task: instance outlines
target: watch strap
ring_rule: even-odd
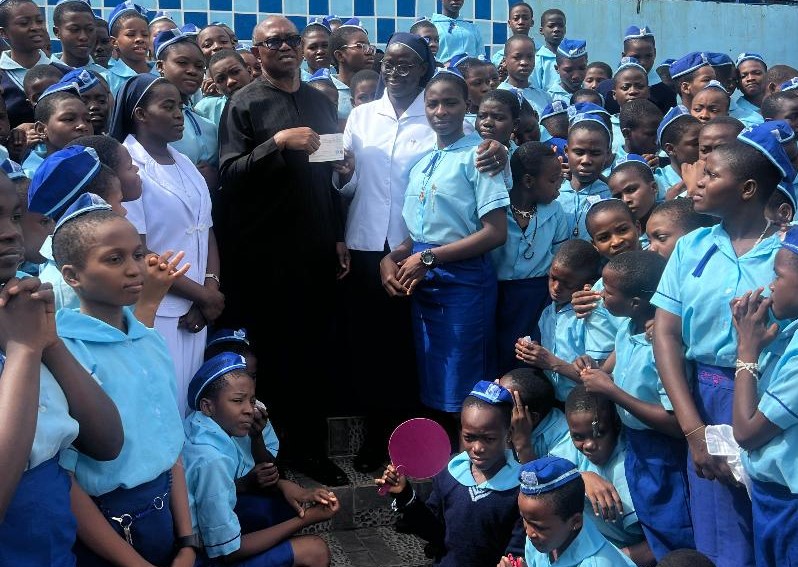
[[[175,537],[175,548],[181,549],[187,547],[191,547],[197,550],[201,548],[201,543],[199,535],[200,534],[195,533],[185,536]]]

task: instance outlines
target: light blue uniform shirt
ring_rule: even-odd
[[[36,171],[44,160],[46,155],[36,150],[36,146],[34,146],[23,161],[21,166],[26,177],[31,179]]]
[[[557,450],[562,446],[572,445],[568,425],[564,414],[559,408],[552,408],[547,416],[542,419],[531,433],[531,441],[533,449],[537,458],[546,456]]]
[[[507,491],[520,485],[519,474],[521,465],[517,462],[512,451],[505,449],[505,457],[506,461],[503,467],[490,478],[478,484],[473,476],[471,459],[466,451],[457,454],[448,463],[447,470],[456,481],[465,487],[473,487],[478,491]]]
[[[193,531],[201,536],[207,555],[213,558],[227,555],[238,550],[241,544],[241,530],[238,518],[234,511],[237,502],[235,480],[247,474],[253,465],[245,459],[239,444],[212,419],[197,411],[188,414],[184,421],[186,442],[182,452],[189,495],[189,505],[192,517]]]
[[[658,189],[657,202],[661,202],[665,200],[668,189],[683,180],[680,175],[670,164],[664,167],[657,167],[653,173]]]
[[[498,89],[514,91],[512,90],[517,90],[521,91],[524,97],[540,116],[547,105],[551,104],[551,99],[547,92],[541,89],[534,87],[530,82],[530,86],[523,88],[513,87],[507,80],[498,85]]]
[[[205,162],[215,166],[218,166],[218,129],[216,124],[198,114],[188,106],[183,106],[184,126],[182,139],[169,144],[172,148],[186,156],[194,164]]]
[[[744,467],[751,477],[759,481],[776,483],[786,487],[794,494],[798,494],[798,463],[795,458],[795,452],[798,445],[798,389],[795,384],[798,379],[798,335],[794,334],[798,327],[798,321],[792,321],[758,361],[762,372],[758,385],[759,402],[758,409],[767,419],[783,430],[765,444],[751,451],[743,451],[741,456]]]
[[[466,113],[464,117],[464,121],[469,123],[475,129],[476,129],[476,125],[477,115],[476,113]],[[508,153],[508,162],[510,157]]]
[[[229,97],[224,96],[211,96],[205,97],[196,104],[193,109],[195,113],[209,121],[218,127],[221,121],[222,114]]]
[[[437,61],[445,63],[456,55],[463,53],[476,57],[485,53],[483,41],[479,30],[475,24],[460,18],[453,19],[444,15],[436,13],[431,16],[431,21],[438,30],[439,38],[439,47],[436,57]]]
[[[528,537],[525,546],[525,558],[527,567],[634,567],[634,563],[608,541],[595,527],[590,521],[585,521],[579,533],[556,561],[552,562],[548,554],[539,552],[534,547]]]
[[[653,347],[645,338],[645,333],[634,334],[631,319],[627,324],[620,327],[616,336],[615,348],[616,360],[613,375],[613,380],[618,387],[637,399],[648,403],[661,405],[665,410],[672,411],[673,407],[666,393],[657,371],[654,358]],[[622,422],[628,427],[639,430],[652,429],[621,406],[617,406],[617,410]]]
[[[607,310],[601,298],[594,310],[584,319],[585,329],[585,353],[597,360],[606,360],[615,348],[616,337],[617,331],[628,323],[629,317],[616,317]],[[603,279],[599,278],[593,286],[592,291],[600,293],[604,290]]]
[[[120,59],[116,59],[114,64],[110,66],[106,71],[106,76],[110,91],[115,98],[124,83],[130,78],[139,74],[128,66]],[[150,73],[158,77],[155,67],[155,62],[149,62]]]
[[[611,149],[616,155],[616,159],[618,158],[618,154],[624,144],[625,140],[622,134],[620,125],[619,114],[614,114],[610,116],[612,128],[612,142]]]
[[[538,49],[535,55],[535,67],[530,78],[530,82],[535,88],[545,90],[551,85],[559,81],[559,75],[555,68],[556,62],[556,54],[552,52],[545,44]]]
[[[729,115],[739,120],[747,127],[755,126],[764,122],[764,119],[761,114],[760,108],[750,102],[742,96],[740,96],[730,102]]]
[[[54,260],[52,250],[52,236],[48,234],[39,252],[47,260],[39,266],[39,279],[43,282],[51,283],[53,287],[56,311],[63,308],[72,309],[76,309],[80,307],[80,300],[73,288],[66,283],[60,270]]]
[[[547,88],[546,91],[552,101],[561,101],[566,104],[570,104],[572,93],[566,91],[562,85],[558,74],[558,80]]]
[[[589,241],[591,238],[586,228],[585,219],[588,209],[595,203],[612,197],[610,187],[598,178],[588,186],[577,191],[571,186],[571,181],[566,179],[562,183],[557,201],[561,204],[567,219],[569,232],[574,237]]]
[[[352,110],[351,93],[349,86],[339,80],[337,74],[331,74],[330,77],[338,92],[338,119],[343,120],[347,119]]]
[[[128,329],[127,334],[91,316],[69,309],[62,309],[56,313],[57,330],[68,348],[76,358],[99,383],[118,408],[124,431],[124,444],[117,459],[102,462],[94,460],[71,447],[62,454],[61,465],[74,473],[79,484],[89,495],[99,496],[121,487],[130,489],[152,480],[173,466],[180,455],[184,439],[177,401],[175,370],[165,342],[157,331],[146,327],[137,320],[129,307],[124,307],[124,319]]]
[[[666,267],[651,303],[681,318],[683,343],[686,347],[686,359],[710,365],[734,368],[737,351],[737,335],[733,325],[729,301],[761,286],[767,290],[774,276],[773,267],[775,256],[781,246],[777,234],[767,238],[738,259],[729,237],[721,223],[712,227],[697,229],[679,239]]]
[[[628,487],[624,464],[626,453],[626,442],[623,435],[619,434],[615,447],[607,462],[600,466],[593,463],[571,443],[570,446],[558,447],[555,452],[557,456],[567,459],[576,464],[580,472],[593,472],[613,484],[621,500],[623,507],[623,517],[621,521],[605,521],[601,516],[595,516],[591,502],[586,497],[584,512],[585,523],[592,523],[603,536],[617,547],[624,547],[644,541],[644,537]]]
[[[94,62],[93,58],[90,56],[87,64],[81,67],[72,67],[75,69],[83,69],[95,72],[99,74],[104,78],[106,77],[108,71],[109,70]],[[63,53],[57,53],[52,55],[51,60],[61,63],[61,64],[69,66],[68,64],[63,61]]]
[[[498,68],[505,56],[505,51],[503,47],[491,56],[491,63]]]
[[[491,251],[492,260],[497,271],[498,280],[516,280],[543,276],[547,275],[554,255],[562,243],[569,239],[567,220],[560,204],[556,200],[551,203],[537,205],[537,212],[530,221],[525,231],[522,231],[510,209],[507,210],[508,222],[508,232],[506,241],[503,245]]]
[[[24,93],[23,82],[25,77],[29,69],[24,67],[12,59],[10,55],[10,50],[5,50],[0,55],[0,67],[17,86]],[[53,61],[41,50],[39,50],[40,58],[35,65],[48,65]]]
[[[557,357],[569,363],[585,352],[585,328],[583,319],[577,319],[571,303],[569,303],[556,310],[556,305],[552,302],[544,309],[539,320],[538,325],[541,336],[541,345]],[[576,384],[574,381],[553,371],[546,370],[545,373],[554,387],[556,399],[564,402],[568,394]]]
[[[480,218],[495,209],[509,206],[509,194],[501,176],[492,176],[479,172],[475,166],[475,152],[482,139],[478,134],[473,133],[465,136],[443,149],[436,149],[427,157],[421,159],[411,169],[402,212],[412,241],[441,245],[456,241],[474,233],[482,227]]]

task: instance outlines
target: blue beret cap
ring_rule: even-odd
[[[568,460],[559,457],[547,456],[528,462],[522,466],[519,473],[520,491],[526,495],[537,495],[550,492],[580,477],[580,473],[575,464]]]
[[[779,87],[780,91],[787,91],[791,90],[798,89],[798,77],[794,77],[789,80],[783,83]]]
[[[155,58],[158,59],[162,53],[164,49],[170,45],[183,41],[195,41],[194,34],[186,33],[178,28],[173,28],[159,32],[154,39],[153,46]]]
[[[630,153],[623,156],[617,158],[613,164],[612,168],[613,172],[616,169],[629,163],[640,163],[649,168],[648,162],[640,155],[634,153]]]
[[[100,170],[101,164],[96,151],[92,148],[79,145],[74,145],[55,152],[44,160],[34,174],[28,192],[28,207],[30,211],[40,213],[57,220],[82,192],[84,187],[95,177]]]
[[[743,61],[754,60],[761,62],[764,66],[767,66],[765,61],[762,55],[756,53],[748,52],[743,52],[738,55],[734,65],[738,68]]]
[[[575,59],[587,56],[587,44],[585,40],[564,38],[561,42],[557,49],[557,55],[570,59]]]
[[[340,27],[353,27],[359,29],[368,35],[367,30],[362,26],[361,22],[358,17],[354,17],[349,19],[342,23]]]
[[[728,96],[728,92],[722,84],[718,81],[713,79],[706,84],[701,90],[714,89],[719,90]]]
[[[654,34],[650,27],[646,26],[635,26],[634,25],[627,27],[624,36],[623,41],[638,39],[649,38],[653,38]]]
[[[712,67],[730,66],[734,66],[734,62],[729,55],[724,53],[714,52],[707,52],[706,54],[709,62]]]
[[[108,28],[110,33],[112,32],[114,24],[121,16],[127,12],[133,12],[137,13],[147,21],[147,10],[142,6],[133,2],[132,0],[127,0],[119,4],[112,11],[108,19]]]
[[[763,154],[780,172],[784,181],[791,184],[795,178],[796,172],[789,159],[782,145],[794,139],[795,135],[788,123],[783,120],[772,120],[743,130],[738,136],[739,140],[753,147]]]
[[[657,129],[657,143],[661,146],[661,141],[662,135],[668,126],[677,120],[685,116],[690,116],[690,111],[685,106],[680,104],[670,109],[664,116]]]
[[[312,82],[321,81],[323,80],[332,81],[330,72],[329,68],[320,68],[312,74],[310,78],[305,81],[309,83]]]
[[[77,84],[79,94],[83,94],[100,84],[99,80],[89,71],[85,69],[75,69],[68,72],[62,77],[61,82],[71,82]]]
[[[39,102],[48,96],[60,92],[67,92],[79,97],[80,95],[79,85],[73,81],[64,81],[62,77],[60,81],[49,86],[43,91],[38,100],[37,103]]]
[[[247,332],[244,328],[238,329],[222,328],[217,330],[209,336],[206,344],[206,348],[216,344],[225,343],[237,343],[249,346],[250,344],[247,334]]]
[[[473,386],[469,396],[475,397],[494,405],[503,404],[513,404],[513,396],[508,390],[496,383],[491,381],[482,380]]]
[[[187,395],[187,400],[189,408],[193,410],[197,410],[199,401],[203,390],[215,380],[224,375],[235,370],[246,370],[246,362],[243,356],[229,352],[222,352],[204,362],[192,378],[188,386]]]
[[[449,68],[453,68],[457,67],[462,63],[468,60],[482,61],[479,57],[475,57],[464,53],[460,53],[453,56],[449,61]]]
[[[6,174],[10,180],[14,180],[23,178],[27,177],[25,173],[20,164],[8,158],[7,158],[0,163],[0,167]]]
[[[691,52],[678,59],[671,63],[669,68],[671,77],[675,79],[679,77],[690,73],[700,68],[701,67],[710,65],[707,54],[702,52]]]
[[[548,140],[546,140],[546,144],[554,147],[556,155],[562,158],[565,163],[569,162],[568,161],[568,157],[565,149],[567,145],[567,140],[557,137],[553,137]]]
[[[169,21],[176,25],[175,21],[167,11],[157,10],[154,15],[150,22],[152,24],[158,21],[164,20]]]
[[[622,57],[617,68],[613,74],[613,78],[624,69],[633,68],[637,69],[641,71],[647,75],[646,69],[640,64],[639,60],[633,57],[627,57]]]
[[[782,248],[785,248],[794,253],[798,255],[798,227],[791,227],[786,233],[783,238],[781,245]]]
[[[185,35],[191,36],[195,36],[199,34],[201,30],[199,27],[194,24],[189,22],[180,27],[179,30]]]
[[[337,21],[340,22],[342,21],[342,18],[334,14],[330,14],[326,16],[326,20],[329,22]]]
[[[776,190],[780,192],[787,198],[790,203],[792,207],[794,212],[798,209],[798,200],[796,197],[795,187],[793,183],[783,180],[777,185]]]
[[[112,210],[112,208],[106,201],[96,194],[90,193],[84,193],[77,198],[64,212],[55,225],[54,232],[61,228],[66,222],[79,216],[92,211],[101,210]]]
[[[602,114],[609,117],[610,113],[605,108],[590,102],[580,102],[568,107],[569,118],[572,119],[578,115],[583,114],[589,115],[592,114]]]
[[[315,26],[320,27],[331,33],[331,27],[328,18],[320,16],[309,16],[306,26],[306,29]]]
[[[663,67],[667,67],[669,68],[672,63],[675,62],[675,59],[669,58],[664,60],[655,67],[658,69]]]
[[[561,100],[555,100],[544,108],[540,116],[540,120],[542,121],[548,118],[561,114],[567,114],[569,105]]]

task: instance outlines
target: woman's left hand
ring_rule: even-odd
[[[476,157],[475,165],[480,172],[487,173],[492,176],[504,171],[508,158],[509,153],[506,147],[500,143],[494,140],[484,140],[478,147]]]
[[[423,279],[429,269],[421,261],[421,253],[415,253],[399,263],[399,269],[396,275],[396,279],[401,286],[407,290],[407,295],[411,295],[419,281]]]

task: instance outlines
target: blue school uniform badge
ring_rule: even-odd
[[[528,495],[537,495],[550,492],[580,477],[579,471],[576,465],[569,460],[553,456],[546,456],[522,465],[519,475],[521,493]]]
[[[79,94],[83,94],[90,90],[99,84],[99,81],[93,73],[85,69],[75,69],[67,73],[62,77],[61,82],[68,83],[75,83],[78,88]]]
[[[632,25],[632,26],[627,27],[623,39],[623,41],[647,38],[653,38],[654,34],[650,27],[646,26],[636,26]]]
[[[575,39],[569,39],[565,38],[561,42],[557,49],[557,55],[570,59],[576,59],[587,55],[587,44],[585,40]]]
[[[472,389],[469,395],[480,399],[493,405],[504,404],[513,404],[513,399],[512,394],[506,389],[500,385],[494,382],[482,380],[477,383]]]
[[[246,329],[242,328],[238,329],[233,329],[223,328],[217,330],[207,338],[206,349],[213,345],[223,343],[239,343],[248,346],[250,345]]]
[[[798,77],[794,77],[789,80],[781,84],[779,87],[782,92],[791,90],[798,89]]]

